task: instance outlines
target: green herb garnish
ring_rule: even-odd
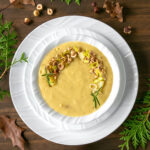
[[[100,103],[97,96],[98,96],[99,93],[101,89],[100,87],[96,92],[93,93],[92,91],[91,96],[93,96],[93,100],[95,108],[97,108],[97,104],[100,105]]]
[[[140,146],[144,149],[145,149],[147,142],[150,141],[150,90],[148,90],[145,94],[145,96],[141,99],[136,101],[136,105],[137,104],[140,106],[134,109],[133,110],[130,117],[125,122],[123,125],[124,126],[124,130],[120,133],[122,137],[119,139],[122,140],[125,142],[123,144],[119,145],[120,149],[122,150],[126,149],[129,150],[130,141],[135,149],[137,149],[139,145]],[[150,86],[148,83],[149,87],[150,87]]]
[[[21,63],[23,62],[27,62],[27,57],[25,57],[25,53],[22,53],[22,54],[19,60],[16,59],[11,63],[12,58],[16,49],[15,47],[17,42],[16,38],[17,38],[16,32],[13,30],[12,26],[12,22],[7,22],[7,20],[4,24],[2,21],[2,14],[0,14],[0,81],[6,73],[10,68],[11,67],[15,64],[19,62]],[[10,96],[9,91],[4,90],[0,88],[0,99],[4,99],[5,96]]]
[[[50,80],[49,76],[53,75],[53,73],[47,73],[47,70],[45,66],[45,74],[41,75],[44,76],[46,76],[47,81],[49,86],[51,86]]]
[[[75,3],[79,5],[80,7],[80,4],[81,0],[75,0]]]
[[[65,1],[67,4],[68,6],[73,0],[61,0],[61,2]],[[76,4],[80,5],[81,1],[82,0],[74,0],[75,2]],[[52,2],[55,0],[50,0]]]
[[[5,90],[2,90],[0,87],[0,100],[3,100],[5,96],[10,96],[10,95],[9,91]]]
[[[42,74],[42,76],[51,76],[55,74],[53,73],[44,73],[46,74]]]
[[[11,65],[11,66],[19,62],[21,63],[24,62],[28,62],[28,57],[26,57],[24,52],[23,52],[19,60],[18,60],[15,58]]]
[[[12,22],[8,22],[2,23],[2,16],[0,13],[0,81],[4,75],[10,68],[10,67],[18,62],[19,62],[23,63],[21,62],[23,61],[27,62],[27,56],[26,58],[24,53],[23,52],[19,60],[16,60],[16,58],[12,64],[11,61],[11,60],[13,56],[16,49],[15,46],[17,42],[16,38],[17,38],[16,32],[12,29]]]

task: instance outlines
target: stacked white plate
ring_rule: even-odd
[[[15,54],[14,58],[19,58],[23,51],[25,52],[29,62],[27,63],[18,64],[11,68],[10,75],[10,89],[13,102],[16,109],[21,118],[27,125],[30,128],[36,133],[46,139],[58,143],[68,145],[79,145],[94,142],[103,138],[111,133],[120,126],[127,117],[131,110],[134,104],[138,88],[138,74],[136,62],[130,48],[123,38],[113,29],[107,25],[97,20],[91,18],[79,16],[67,16],[51,20],[41,25],[34,30],[23,40]],[[56,112],[45,103],[40,94],[37,81],[38,69],[40,63],[44,56],[53,48],[62,43],[68,42],[69,41],[80,41],[88,43],[98,48],[107,58],[112,68],[114,77],[112,90],[109,97],[103,106],[97,111],[89,115],[81,117],[70,117],[64,116]]]

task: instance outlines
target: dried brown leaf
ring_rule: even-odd
[[[22,5],[30,4],[34,6],[35,6],[35,1],[33,0],[9,0],[11,4],[12,4],[16,7],[18,8],[22,8],[24,6]]]
[[[21,135],[23,131],[23,129],[16,125],[15,120],[13,119],[11,119],[5,116],[0,116],[0,128],[2,131],[5,137],[6,138],[10,138],[12,142],[13,146],[17,146],[22,150],[24,150],[24,142],[25,142],[22,136]]]
[[[121,4],[119,2],[115,2],[107,0],[105,0],[103,6],[104,10],[105,8],[106,13],[111,14],[109,15],[113,18],[117,17],[115,18],[119,18],[118,19],[119,22],[123,22],[123,7],[119,5]]]
[[[123,22],[123,8],[124,7],[120,6],[119,2],[116,2],[115,9],[114,7],[114,11],[116,14],[117,19],[118,17],[119,22]]]

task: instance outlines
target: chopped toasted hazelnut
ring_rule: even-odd
[[[91,56],[90,58],[90,62],[93,63],[96,61],[96,57],[95,56]]]
[[[91,50],[90,55],[96,57],[96,54],[92,51]]]
[[[103,67],[101,70],[102,73],[105,73],[105,69]]]
[[[54,69],[53,72],[55,74],[58,72],[57,69]]]
[[[67,60],[68,63],[71,63],[72,62],[72,58],[70,57],[68,57]]]
[[[61,59],[64,64],[67,60],[67,56],[66,58],[65,56],[61,58]]]
[[[84,62],[85,63],[89,63],[90,61],[88,57],[84,57],[83,63]]]
[[[49,67],[50,68],[48,64],[46,67],[47,71],[49,71]]]
[[[75,50],[71,50],[71,57],[74,58],[77,56],[77,52]]]
[[[90,69],[90,73],[94,73],[94,69]]]
[[[55,81],[58,77],[57,73],[55,76],[54,74],[54,76]]]
[[[98,66],[100,68],[104,67],[103,66],[103,61],[99,61]]]
[[[31,19],[29,18],[24,18],[24,23],[28,25],[31,23]]]
[[[106,74],[102,74],[103,79],[106,80]]]
[[[58,63],[58,68],[60,71],[64,69],[64,65],[65,64],[61,63],[59,65]]]
[[[94,78],[97,79],[99,77],[96,75],[94,75]]]
[[[40,11],[44,10],[43,9],[43,5],[41,4],[37,4],[36,9]]]
[[[57,65],[57,61],[55,59],[53,62],[52,60],[52,65],[55,66]]]
[[[66,54],[66,57],[69,58],[71,57],[70,54]]]
[[[54,56],[51,60],[51,61],[55,61],[56,60]]]
[[[97,85],[95,84],[91,84],[88,86],[92,89],[92,93],[93,92],[97,91]]]
[[[68,47],[67,50],[69,50],[69,51],[73,49],[72,47]]]
[[[49,15],[53,15],[53,9],[49,8],[47,10],[47,14]]]
[[[40,14],[39,10],[34,10],[33,13],[33,15],[37,17],[37,16],[41,15]]]
[[[79,48],[79,49],[78,53],[82,52],[82,48]]]
[[[126,34],[131,34],[132,30],[132,28],[129,24],[129,26],[124,27],[123,32]]]

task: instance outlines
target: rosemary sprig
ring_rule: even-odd
[[[93,96],[93,100],[95,108],[97,108],[97,105],[100,105],[100,103],[97,96],[98,96],[99,93],[101,89],[100,87],[96,92],[93,93],[92,91],[91,96]]]

